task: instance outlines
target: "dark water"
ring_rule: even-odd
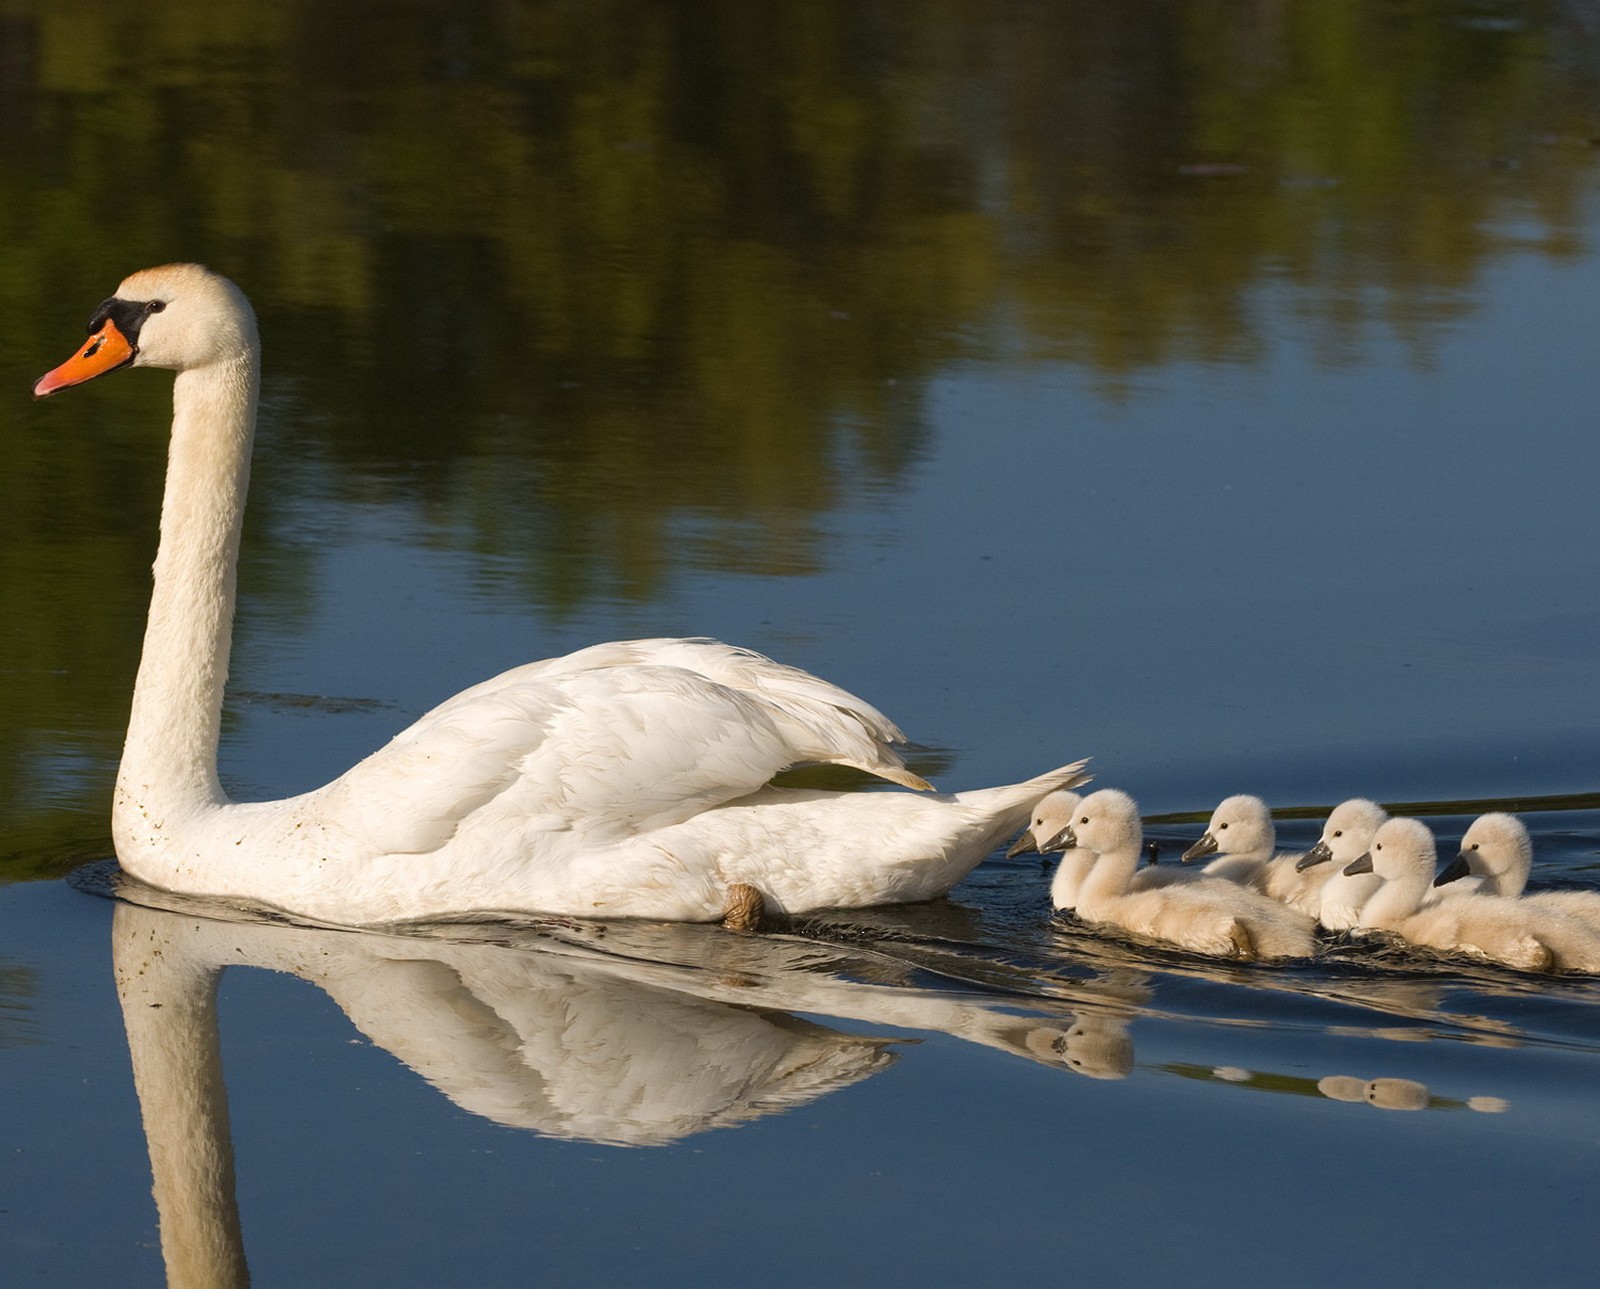
[[[1316,964],[1268,971],[1140,952],[1049,922],[1043,868],[996,858],[940,905],[815,918],[758,940],[704,928],[568,925],[353,935],[96,898],[61,877],[109,854],[108,803],[147,597],[169,390],[163,377],[129,373],[34,407],[23,394],[127,271],[172,258],[202,259],[241,282],[261,313],[267,374],[221,768],[236,795],[283,795],[328,779],[444,695],[512,663],[630,634],[713,633],[820,672],[879,703],[919,741],[918,767],[952,789],[1013,780],[1085,754],[1177,841],[1225,794],[1256,791],[1282,811],[1281,845],[1309,843],[1319,810],[1359,793],[1424,814],[1447,847],[1488,804],[1524,811],[1545,882],[1600,887],[1600,545],[1595,542],[1600,16],[1591,4],[649,5],[161,6],[16,4],[0,14],[0,295],[7,468],[0,472],[0,1187],[0,1257],[12,1284],[226,1283],[242,1246],[255,1284],[788,1283],[1152,1283],[1588,1283],[1595,1261],[1597,987],[1340,947]],[[168,971],[126,1032],[111,962],[160,943]],[[193,1161],[231,1141],[237,1179],[175,1165],[159,1240],[149,1157]],[[228,1117],[201,1075],[219,1028]]]

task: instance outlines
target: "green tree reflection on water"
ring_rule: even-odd
[[[851,498],[894,487],[925,445],[919,404],[929,379],[955,360],[1063,360],[1083,365],[1112,393],[1139,370],[1178,359],[1247,361],[1266,344],[1252,304],[1263,287],[1290,290],[1314,344],[1335,362],[1381,327],[1425,353],[1430,327],[1466,307],[1464,292],[1506,243],[1508,225],[1552,255],[1574,254],[1600,132],[1590,7],[1574,4],[1206,2],[1042,5],[845,3],[327,4],[0,3],[0,302],[12,324],[1,360],[12,390],[63,356],[81,316],[129,269],[171,258],[200,258],[240,279],[261,311],[268,358],[261,477],[314,465],[336,500],[416,498],[443,542],[518,554],[532,601],[556,615],[594,598],[650,602],[683,564],[783,575],[824,567],[826,516]],[[36,413],[13,403],[0,488],[0,872],[59,871],[83,846],[83,809],[98,813],[120,742],[146,594],[168,393],[162,382],[132,382]],[[247,595],[291,606],[303,592],[270,487],[252,499]]]

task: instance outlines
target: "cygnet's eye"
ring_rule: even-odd
[[[1230,825],[1225,822],[1219,825],[1219,831],[1225,831]]]
[[[1079,819],[1080,824],[1086,824],[1089,822],[1089,818],[1086,814]]]
[[[1479,850],[1479,843],[1473,843],[1470,848],[1473,852]]]
[[[1381,844],[1379,844],[1374,847],[1375,850],[1381,851],[1383,848]]]

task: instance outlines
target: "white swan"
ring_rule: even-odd
[[[1459,857],[1437,875],[1434,887],[1449,892],[1472,877],[1481,880],[1481,892],[1516,899],[1537,907],[1553,909],[1576,917],[1600,932],[1600,892],[1564,890],[1525,892],[1532,865],[1532,844],[1526,826],[1514,815],[1496,812],[1476,818],[1461,840]]]
[[[1077,893],[1076,913],[1087,921],[1108,923],[1138,935],[1206,955],[1248,959],[1310,956],[1314,950],[1311,919],[1240,885],[1207,877],[1142,891],[1129,889],[1140,854],[1142,831],[1136,803],[1126,793],[1107,788],[1084,797],[1064,838],[1067,846],[1094,851],[1098,859]]]
[[[1349,931],[1358,925],[1361,908],[1382,883],[1382,879],[1372,872],[1349,874],[1345,870],[1351,862],[1367,852],[1378,829],[1388,818],[1387,812],[1372,800],[1356,798],[1340,803],[1328,816],[1318,841],[1297,863],[1301,871],[1311,871],[1320,867],[1327,875],[1319,891],[1317,917],[1322,926],[1331,931]]]
[[[152,601],[113,811],[113,833],[122,865],[149,884],[173,890],[261,902],[332,922],[356,924],[474,912],[519,911],[712,921],[756,894],[782,910],[912,900],[941,895],[1020,825],[1039,796],[1080,781],[1080,764],[1010,787],[939,797],[787,791],[763,786],[785,766],[808,760],[852,765],[911,787],[927,788],[890,747],[903,736],[879,711],[837,687],[749,652],[702,640],[656,640],[604,645],[510,671],[455,696],[327,786],[280,802],[230,803],[221,790],[215,765],[235,595],[235,572],[257,406],[258,346],[254,314],[237,286],[197,265],[171,265],[132,274],[94,314],[84,349],[35,383],[40,398],[125,365],[176,369],[173,424]]]
[[[1075,910],[1079,892],[1097,857],[1092,851],[1066,847],[1063,837],[1082,798],[1071,790],[1059,789],[1048,794],[1035,805],[1031,819],[1007,853],[1008,858],[1031,852],[1043,854],[1060,853],[1062,857],[1052,880],[1051,897],[1053,908],[1064,911]],[[1137,870],[1130,884],[1131,891],[1144,890],[1192,879],[1199,874],[1171,865],[1158,865],[1153,861]]]
[[[1203,873],[1242,883],[1315,919],[1320,911],[1321,888],[1327,872],[1299,868],[1303,856],[1298,853],[1276,854],[1276,835],[1271,813],[1265,802],[1257,796],[1242,794],[1224,799],[1216,808],[1201,839],[1182,855],[1185,863],[1212,853],[1218,856],[1205,866]]]
[[[1569,915],[1498,896],[1474,895],[1428,902],[1434,875],[1437,853],[1432,832],[1419,820],[1399,818],[1386,821],[1375,834],[1370,850],[1346,867],[1352,873],[1371,871],[1383,879],[1378,891],[1363,905],[1358,928],[1389,931],[1414,944],[1532,971],[1600,971],[1600,935]]]

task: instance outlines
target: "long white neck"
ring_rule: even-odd
[[[228,360],[178,373],[174,387],[174,416],[152,597],[113,813],[113,826],[119,842],[146,827],[160,829],[167,818],[226,801],[216,775],[221,706],[227,675],[235,597],[236,568],[253,439],[258,379],[256,353],[247,350]]]
[[[1096,911],[1109,901],[1127,894],[1139,861],[1140,853],[1139,841],[1136,837],[1132,843],[1100,853],[1079,891],[1077,905],[1078,912],[1091,920],[1098,920]]]
[[[1362,927],[1380,929],[1395,929],[1403,920],[1416,912],[1431,892],[1432,865],[1425,865],[1415,870],[1385,879],[1376,891],[1361,908],[1358,924]]]

